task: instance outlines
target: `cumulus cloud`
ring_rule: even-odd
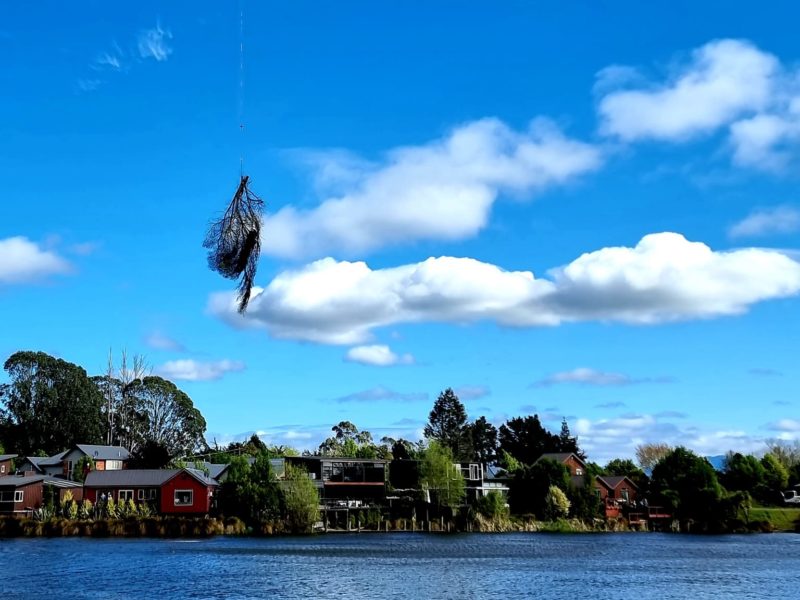
[[[167,379],[174,380],[197,381],[204,381],[217,380],[224,376],[226,373],[243,371],[246,367],[242,361],[223,360],[203,362],[190,359],[169,361],[156,368],[156,372]]]
[[[486,226],[493,203],[502,192],[530,195],[552,185],[564,183],[600,166],[601,152],[591,145],[567,138],[553,123],[542,119],[534,120],[526,131],[518,132],[496,119],[483,119],[458,127],[445,137],[421,146],[399,148],[391,151],[381,164],[371,165],[348,157],[343,164],[341,154],[315,157],[315,164],[327,183],[334,179],[343,192],[327,199],[311,210],[287,206],[263,220],[264,252],[284,258],[319,257],[331,253],[353,254],[381,247],[422,240],[457,240],[473,236]]]
[[[409,402],[424,401],[428,399],[428,393],[403,393],[394,391],[381,386],[380,386],[346,395],[333,400],[338,403],[366,403],[390,401],[395,402]]]
[[[349,362],[353,362],[366,365],[386,367],[384,366],[405,365],[415,364],[414,357],[410,354],[405,354],[399,355],[393,352],[388,345],[365,345],[352,348],[345,354],[345,360]]]
[[[729,230],[729,235],[734,238],[760,236],[772,234],[785,234],[800,231],[800,210],[790,206],[783,205],[775,207],[758,209],[754,211],[744,219],[733,225]]]
[[[589,386],[624,386],[643,383],[669,383],[674,380],[670,377],[660,377],[634,378],[626,374],[600,371],[589,368],[577,368],[572,370],[554,373],[534,383],[533,387],[548,387],[554,385],[571,383]]]
[[[491,389],[485,385],[463,385],[458,387],[454,388],[454,392],[461,401],[469,401],[483,398],[491,394]]]
[[[601,132],[628,141],[651,139],[678,141],[715,130],[743,115],[764,109],[769,104],[780,65],[775,57],[742,40],[723,39],[710,42],[693,52],[689,63],[675,70],[665,82],[652,84],[639,89],[620,89],[608,92],[600,101],[598,108],[601,120]]]
[[[612,247],[585,254],[566,266],[551,270],[548,279],[538,279],[529,271],[505,271],[499,267],[468,258],[439,257],[400,267],[372,270],[366,263],[341,261],[328,258],[279,274],[264,288],[254,288],[247,315],[238,315],[233,293],[213,293],[209,301],[209,311],[233,326],[265,329],[273,337],[333,344],[359,344],[369,340],[375,328],[405,323],[428,322],[471,323],[485,320],[512,327],[555,326],[565,322],[604,321],[645,324],[742,314],[757,302],[796,295],[800,290],[800,263],[778,252],[761,249],[742,249],[721,253],[673,232],[647,235],[634,247]]]
[[[603,463],[613,458],[634,456],[636,446],[645,443],[666,443],[673,446],[682,445],[701,455],[716,455],[723,454],[732,449],[741,452],[756,452],[764,449],[764,438],[742,430],[728,429],[701,428],[690,424],[681,425],[663,420],[658,415],[642,414],[631,414],[613,418],[593,420],[582,418],[570,422],[572,433],[579,437],[579,443],[593,461]]]
[[[159,24],[156,27],[141,31],[138,37],[137,46],[140,57],[145,59],[152,58],[159,62],[166,61],[172,52],[172,50],[167,41],[172,39],[171,31],[163,29]]]
[[[768,424],[767,428],[774,431],[785,432],[789,433],[800,432],[800,420],[787,418],[784,418]]]
[[[0,285],[6,285],[36,282],[41,281],[53,275],[69,274],[72,270],[70,263],[51,250],[45,250],[38,244],[33,242],[22,236],[0,239]]]
[[[175,352],[185,352],[186,348],[183,344],[171,337],[159,331],[153,331],[146,335],[144,339],[145,344],[154,349]]]

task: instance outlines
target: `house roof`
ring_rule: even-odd
[[[3,454],[1,455],[0,456],[0,462],[17,458],[18,454]]]
[[[75,447],[88,456],[94,459],[101,460],[127,460],[131,457],[129,451],[123,447],[119,446],[111,446],[84,444],[77,444]]]
[[[0,478],[0,488],[9,487],[17,488],[26,486],[35,483],[41,482],[47,485],[52,485],[56,487],[71,488],[81,487],[81,484],[61,478],[45,475],[35,475],[31,476],[15,475]]]
[[[617,488],[622,482],[627,481],[634,489],[638,489],[638,487],[631,479],[626,476],[597,476],[597,480],[604,484],[607,487],[612,490]]]
[[[185,468],[187,469],[133,469],[90,471],[87,475],[84,486],[92,488],[128,486],[135,487],[159,487],[180,473],[185,471],[204,485],[217,486],[216,482],[197,469]]]
[[[585,462],[578,456],[574,453],[544,453],[536,460],[534,464],[544,459],[552,460],[556,462],[563,463],[567,461],[571,456],[577,461],[583,466],[586,467]]]

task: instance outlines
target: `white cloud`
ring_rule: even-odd
[[[224,360],[204,362],[187,359],[169,361],[157,368],[156,372],[167,379],[174,380],[197,381],[206,381],[219,379],[228,372],[238,372],[242,371],[246,368],[244,363],[239,361]]]
[[[785,419],[780,419],[767,425],[767,428],[775,431],[791,433],[795,432],[800,433],[800,420],[796,419],[784,418]]]
[[[716,130],[743,115],[761,110],[769,105],[780,66],[775,57],[760,50],[747,41],[724,39],[710,42],[693,52],[690,63],[677,70],[666,82],[649,86],[643,89],[623,89],[610,92],[600,100],[601,132],[629,141],[652,139],[678,141]]]
[[[414,357],[410,354],[397,355],[387,345],[365,345],[352,348],[345,354],[345,360],[349,362],[353,362],[366,365],[379,366],[409,365],[414,363]]]
[[[491,389],[485,385],[465,385],[454,388],[454,392],[461,401],[469,401],[483,398],[491,394]]]
[[[428,394],[415,392],[409,393],[403,393],[394,391],[381,386],[353,393],[335,399],[334,401],[338,403],[370,403],[386,401],[397,402],[409,402],[424,401],[428,399]]]
[[[104,52],[95,60],[94,65],[97,69],[106,69],[106,68],[117,71],[121,70],[122,66],[122,60],[120,55],[116,53],[112,53]],[[100,81],[94,80],[99,86]]]
[[[778,206],[776,207],[759,209],[754,211],[744,219],[732,226],[729,230],[729,235],[734,238],[763,235],[792,233],[800,230],[800,210],[789,206]]]
[[[634,457],[636,445],[654,442],[686,447],[701,455],[707,456],[724,454],[730,450],[750,453],[763,451],[765,443],[764,438],[742,430],[728,429],[701,428],[690,424],[679,424],[663,421],[664,415],[630,414],[615,418],[594,420],[582,418],[570,423],[572,433],[578,436],[580,446],[585,450],[592,461],[604,463],[613,458],[624,457]]]
[[[166,335],[159,331],[154,331],[145,336],[144,340],[146,345],[154,349],[176,352],[186,352],[186,347],[178,341]]]
[[[761,249],[745,249],[717,253],[702,243],[690,242],[675,232],[646,235],[634,248],[612,247],[585,254],[568,265],[551,271],[549,279],[537,279],[530,271],[507,272],[496,266],[467,258],[439,257],[400,267],[373,270],[365,263],[323,259],[296,270],[282,272],[265,287],[254,289],[247,314],[238,315],[233,293],[211,294],[208,311],[234,326],[266,329],[274,337],[334,344],[358,344],[370,339],[372,329],[404,323],[427,322],[471,323],[485,320],[512,327],[553,326],[566,322],[587,321],[612,321],[643,324],[740,314],[759,301],[796,295],[800,290],[800,264],[778,252]]]
[[[571,383],[590,386],[624,386],[642,383],[668,383],[674,380],[669,377],[658,377],[634,378],[626,374],[600,371],[589,368],[577,368],[572,370],[554,373],[534,383],[534,387],[546,387],[559,384]]]
[[[348,156],[342,164],[340,153],[329,157],[315,156],[315,163],[327,185],[334,179],[343,192],[308,210],[287,206],[263,219],[264,253],[283,257],[317,257],[340,252],[350,254],[418,240],[456,240],[473,236],[486,226],[492,206],[502,192],[531,195],[551,185],[564,183],[600,166],[601,156],[598,148],[565,137],[554,124],[543,119],[534,120],[527,131],[516,132],[497,119],[483,119],[458,127],[443,139],[420,146],[400,148],[390,152],[382,165],[367,165]]]
[[[72,270],[70,263],[51,250],[45,250],[39,245],[22,236],[0,239],[0,285],[25,283],[39,281],[53,275],[69,274]]]
[[[152,58],[159,62],[166,61],[172,52],[172,48],[168,45],[167,40],[172,39],[172,33],[168,30],[162,29],[160,25],[150,29],[144,30],[139,33],[137,45],[140,57],[145,59]]]

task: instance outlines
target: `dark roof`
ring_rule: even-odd
[[[586,465],[585,463],[580,457],[573,453],[544,453],[536,460],[534,464],[540,460],[547,459],[562,463],[566,462],[570,457],[574,457],[579,463],[585,467]]]
[[[13,459],[18,457],[18,455],[16,454],[4,454],[0,455],[0,461],[4,461]]]
[[[616,489],[623,481],[627,481],[634,489],[638,489],[635,483],[629,478],[625,476],[597,476],[597,479],[600,481],[610,489]]]
[[[209,478],[216,479],[222,475],[227,470],[230,465],[229,463],[211,463],[204,461],[191,461],[187,461],[187,467],[203,472],[207,470]]]
[[[195,469],[131,469],[92,471],[88,473],[84,485],[91,488],[129,486],[136,487],[159,487],[183,471],[187,472],[204,485],[218,485],[215,481],[205,476],[202,472]]]
[[[51,466],[57,466],[61,463],[63,458],[68,451],[64,451],[49,457],[43,457],[29,456],[23,457],[27,460],[35,467],[41,470],[42,467]]]
[[[100,460],[126,460],[130,458],[130,454],[128,450],[120,446],[111,446],[84,444],[77,444],[76,448],[80,450],[89,457]]]
[[[284,460],[311,460],[344,462],[367,463],[377,463],[386,464],[390,462],[390,461],[383,459],[369,459],[345,457],[326,456],[314,455],[310,455],[306,456],[288,456],[284,457]]]
[[[16,488],[32,484],[41,482],[47,485],[52,485],[58,487],[72,488],[81,487],[80,483],[56,477],[45,475],[35,475],[31,476],[15,475],[0,478],[0,487],[4,487],[8,486]]]

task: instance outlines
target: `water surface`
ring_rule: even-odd
[[[0,558],[7,569],[0,581],[1,598],[162,598],[451,598],[461,600],[483,598],[623,599],[752,598],[794,598],[800,595],[800,535],[788,534],[713,537],[666,534],[498,534],[429,535],[409,534],[368,534],[269,539],[219,537],[207,540],[47,539],[0,540]]]

